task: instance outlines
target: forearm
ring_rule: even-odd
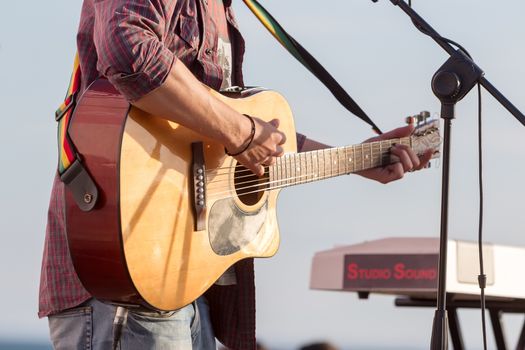
[[[204,136],[217,141],[233,152],[241,147],[250,134],[251,125],[248,119],[215,97],[209,92],[209,88],[200,83],[181,61],[176,61],[163,84],[158,88],[132,103],[139,108],[151,114],[171,120],[192,130]]]
[[[331,146],[321,143],[315,140],[309,138],[303,135],[298,134],[298,141],[300,137],[305,138],[303,139],[302,140],[302,145],[298,145],[298,152],[306,152],[321,149],[330,148]]]

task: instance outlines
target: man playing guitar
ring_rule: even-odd
[[[210,93],[207,86],[217,91],[233,85],[243,86],[242,67],[244,43],[233,14],[230,0],[84,0],[77,39],[81,76],[81,93],[102,75],[134,106],[141,110],[177,123],[223,145],[227,153],[258,176],[263,176],[266,167],[275,163],[277,158],[283,156],[286,136],[279,128],[279,119],[266,121],[257,117],[244,115]],[[216,349],[215,337],[230,349],[255,349],[255,294],[252,258],[236,263],[206,294],[187,306],[174,311],[137,310],[130,312],[120,340],[121,349]],[[49,318],[51,338],[56,349],[109,349],[114,340],[113,325],[117,307],[99,301],[88,293],[77,276],[68,251],[64,202],[64,184],[56,176],[50,203],[41,278],[39,316]],[[419,157],[408,145],[399,144],[391,147],[390,152],[399,162],[359,172],[362,176],[384,183],[401,179],[406,171],[419,170],[426,166],[432,154],[428,151]],[[298,151],[307,151],[329,147],[297,133]],[[406,126],[383,134],[374,140],[384,140],[409,136],[414,127]]]

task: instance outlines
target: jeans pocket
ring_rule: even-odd
[[[129,314],[133,317],[146,320],[156,320],[169,319],[176,315],[179,311],[180,310],[161,312],[162,311],[144,310],[137,310],[129,309]]]
[[[92,325],[92,306],[82,306],[77,308],[67,309],[60,313],[48,317],[51,341],[55,350],[92,350],[92,336],[93,332]]]

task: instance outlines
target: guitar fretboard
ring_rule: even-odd
[[[356,145],[333,148],[329,148],[306,152],[287,154],[282,157],[277,158],[275,164],[269,167],[268,171],[270,188],[281,188],[329,178],[387,165],[393,162],[390,155],[390,148],[395,144],[411,145],[411,141],[410,137],[401,138],[360,144]]]

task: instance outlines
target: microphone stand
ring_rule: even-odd
[[[448,208],[450,161],[451,126],[454,115],[455,104],[460,101],[478,82],[516,118],[525,127],[525,116],[485,78],[483,72],[466,53],[459,49],[455,49],[448,40],[442,37],[403,0],[390,0],[395,6],[399,6],[412,20],[415,26],[421,31],[429,36],[451,56],[439,69],[432,78],[432,90],[441,103],[441,117],[444,121],[443,156],[441,212],[440,247],[438,274],[437,308],[434,317],[430,350],[448,350],[448,322],[446,306],[446,283],[448,227]],[[479,276],[480,286],[484,288],[484,276]]]

